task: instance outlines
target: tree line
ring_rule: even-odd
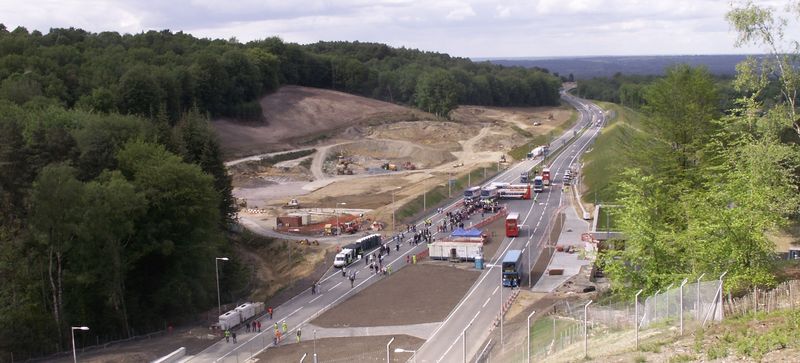
[[[730,85],[739,96],[725,102],[715,79],[705,69],[679,65],[668,69],[665,76],[642,87],[640,108],[644,113],[641,133],[621,133],[627,171],[616,177],[617,201],[621,208],[612,210],[618,228],[625,234],[625,241],[612,241],[599,259],[616,291],[633,295],[640,287],[650,293],[686,278],[694,279],[703,274],[716,277],[727,271],[726,286],[731,291],[775,284],[778,279],[774,245],[768,237],[797,217],[800,206],[798,175],[800,164],[800,137],[792,130],[793,120],[786,112],[786,102],[776,99],[764,100],[765,82],[752,82],[761,71],[743,64],[736,80]]]
[[[328,88],[413,106],[443,116],[459,104],[503,106],[537,106],[558,104],[560,80],[543,69],[509,68],[431,52],[389,47],[383,44],[352,42],[323,42],[307,45],[288,43],[273,37],[242,44],[235,40],[200,39],[181,32],[153,31],[132,35],[113,32],[90,33],[80,29],[52,29],[46,34],[19,27],[10,32],[0,23],[0,97],[18,103],[58,104],[70,108],[154,117],[161,115],[173,122],[193,107],[212,116],[257,121],[264,115],[258,98],[286,84]]]

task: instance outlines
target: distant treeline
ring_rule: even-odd
[[[152,117],[162,114],[174,123],[181,114],[194,107],[215,117],[231,117],[246,120],[260,120],[263,114],[258,98],[284,84],[329,88],[409,105],[444,116],[459,103],[501,106],[533,106],[557,104],[560,80],[541,68],[508,68],[488,63],[474,63],[468,59],[451,57],[445,54],[391,47],[381,44],[352,42],[322,42],[305,46],[286,42],[274,37],[242,44],[234,40],[200,39],[181,32],[155,31],[133,35],[113,32],[90,33],[80,29],[52,29],[46,34],[21,28],[9,31],[0,23],[0,97],[17,103],[56,104],[101,112],[114,112]]]
[[[647,103],[645,95],[648,87],[658,80],[663,79],[664,76],[629,75],[618,73],[610,77],[599,77],[577,81],[577,87],[574,92],[578,97],[615,103],[638,110]],[[719,100],[719,110],[725,110],[730,109],[733,101],[737,95],[732,86],[730,76],[712,76],[705,67],[698,67],[698,70],[707,73],[709,79],[713,80],[721,96]],[[766,101],[777,96],[779,92],[777,84],[771,84],[760,98]],[[681,67],[686,65],[677,65],[666,69],[668,70]]]

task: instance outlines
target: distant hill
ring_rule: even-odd
[[[583,79],[597,77],[609,77],[619,72],[628,75],[658,75],[663,74],[664,69],[672,64],[684,63],[693,66],[705,65],[713,75],[735,75],[735,65],[746,59],[748,55],[667,55],[665,56],[615,56],[544,58],[539,59],[529,58],[507,59],[483,59],[495,64],[507,66],[540,67],[563,76],[567,76],[571,73],[578,79]]]

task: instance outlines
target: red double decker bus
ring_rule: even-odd
[[[519,236],[519,213],[513,212],[508,214],[505,224],[506,234],[507,237],[515,237]]]

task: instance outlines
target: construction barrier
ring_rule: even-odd
[[[498,219],[503,218],[508,215],[508,210],[505,206],[503,208],[496,213],[496,214],[485,219],[473,226],[473,228],[481,228],[497,220]]]

